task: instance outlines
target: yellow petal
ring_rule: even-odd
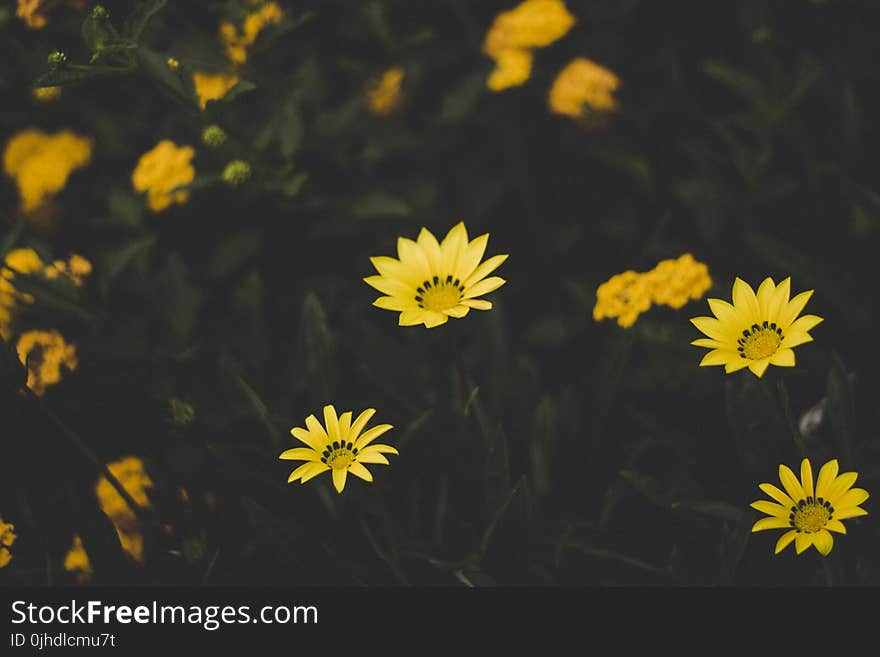
[[[790,527],[790,524],[787,518],[771,517],[767,517],[759,520],[752,527],[751,531],[754,532],[770,529],[777,529]]]
[[[787,328],[787,333],[806,333],[825,320],[817,315],[804,315],[798,318]]]
[[[354,475],[368,482],[372,482],[373,478],[370,472],[359,462],[355,461],[349,467],[349,472]]]
[[[795,546],[797,554],[802,553],[813,544],[812,534],[798,533],[795,539]]]
[[[768,495],[785,507],[789,509],[796,504],[791,497],[772,484],[767,483],[759,484],[759,488]]]
[[[314,450],[321,452],[326,445],[326,435],[318,436],[300,427],[291,428],[291,434],[296,438]]]
[[[457,318],[461,318],[465,317],[469,313],[470,307],[460,304],[452,308],[443,311],[446,315]]]
[[[310,448],[292,448],[281,453],[278,458],[281,460],[295,460],[318,461],[320,460],[320,453]]]
[[[448,321],[448,315],[437,311],[429,310],[424,313],[424,325],[428,328],[432,328],[444,324]]]
[[[389,430],[393,428],[393,426],[389,424],[382,424],[376,426],[365,432],[359,437],[354,446],[361,450],[374,440]]]
[[[704,355],[704,356],[699,364],[701,366],[710,366],[723,365],[739,358],[738,353],[729,350],[715,349]]]
[[[843,520],[863,516],[868,514],[868,512],[860,507],[851,507],[841,511],[835,510],[833,516],[835,520]]]
[[[491,310],[493,306],[492,302],[486,300],[480,299],[466,299],[461,301],[461,305],[464,305],[471,308],[479,310]]]
[[[468,243],[467,231],[463,222],[458,222],[447,234],[441,243],[441,250],[443,258],[443,271],[453,272],[457,270],[458,262],[461,255]]]
[[[491,257],[479,265],[469,276],[463,283],[466,288],[478,282],[486,277],[507,260],[508,254],[502,254]]]
[[[826,524],[824,528],[830,531],[842,534],[846,534],[846,530],[843,523],[836,519],[830,519]]]
[[[329,404],[323,407],[323,410],[325,423],[330,443],[337,442],[340,440],[339,426],[337,414],[334,406]]]
[[[332,476],[333,484],[338,493],[342,492],[346,483],[347,473],[347,469],[334,469],[332,472]]]
[[[768,322],[779,324],[779,315],[782,309],[786,307],[789,301],[790,289],[790,276],[781,282],[776,288],[770,302],[768,309],[768,313],[766,318]]]
[[[756,295],[759,311],[759,316],[765,319],[768,318],[769,311],[776,288],[776,287],[771,277],[766,277],[759,287]]]
[[[836,506],[837,500],[848,490],[854,485],[859,474],[855,472],[846,472],[841,474],[830,484],[829,488],[826,492],[827,496],[826,499],[830,502],[832,506]]]
[[[431,231],[424,227],[420,231],[417,239],[417,243],[423,250],[428,260],[432,273],[438,275],[442,274],[442,256],[439,243]]]
[[[808,497],[814,497],[813,484],[813,475],[811,465],[808,458],[804,458],[802,461],[800,470],[801,474],[801,484],[805,494]]]
[[[808,290],[797,295],[781,310],[778,324],[784,331],[792,324],[803,309],[813,293],[813,290]]]
[[[738,358],[734,361],[731,361],[725,364],[725,372],[729,374],[740,370],[748,367],[751,361],[742,358]]]
[[[707,301],[714,316],[723,323],[745,323],[745,318],[740,316],[740,314],[736,308],[728,302],[720,299],[711,298]]]
[[[386,295],[397,297],[408,298],[414,299],[416,293],[415,289],[397,279],[391,279],[376,275],[363,278],[367,284]]]
[[[418,308],[416,309],[409,309],[401,312],[397,323],[401,326],[411,326],[423,323],[426,313],[423,309]]]
[[[376,410],[372,408],[368,408],[359,414],[352,425],[349,436],[349,440],[354,441],[358,438],[366,425],[376,412]]]
[[[395,311],[413,310],[419,307],[414,299],[405,299],[398,297],[384,296],[376,299],[373,303],[374,306],[384,309]]]
[[[430,264],[426,255],[422,248],[414,241],[403,237],[399,237],[397,242],[399,259],[406,266],[410,267],[416,278],[422,281],[430,279],[432,274]]]
[[[738,277],[734,281],[732,294],[733,300],[733,305],[739,310],[744,313],[747,322],[760,324],[763,320],[760,315],[757,298],[754,291],[750,285]]]
[[[371,444],[363,449],[361,453],[373,453],[373,452],[394,454],[395,455],[399,455],[398,450],[392,446],[385,444]]]
[[[809,334],[801,332],[796,332],[794,333],[788,332],[783,334],[783,339],[780,344],[780,347],[790,349],[799,345],[813,341],[813,339]]]
[[[717,319],[708,317],[697,317],[689,320],[694,326],[710,338],[720,341],[726,344],[731,344],[735,343],[730,327],[723,324]]]
[[[770,358],[765,358],[763,359],[754,361],[750,361],[748,365],[749,370],[759,378],[761,378],[765,372],[770,363]]]
[[[462,281],[466,281],[472,274],[480,262],[485,252],[488,243],[489,235],[487,233],[479,236],[466,245],[457,264],[457,270],[451,273]]]
[[[836,501],[831,505],[837,510],[842,511],[850,507],[859,506],[869,498],[869,494],[866,490],[859,488],[851,488],[836,499]],[[835,513],[835,517],[839,514]]]
[[[759,500],[750,504],[751,507],[763,513],[776,517],[785,518],[787,519],[790,513],[790,507],[784,507],[778,504],[765,500]]]
[[[385,456],[378,452],[365,452],[363,453],[359,453],[357,457],[358,461],[363,463],[378,464],[384,464],[388,466],[389,462]]]
[[[465,289],[463,296],[464,299],[469,299],[478,297],[491,292],[503,285],[506,281],[500,277],[494,276],[482,280],[470,287]]]
[[[306,424],[311,434],[322,443],[322,448],[328,442],[328,438],[327,434],[313,413],[312,415],[306,418]]]
[[[288,483],[292,483],[294,481],[298,479],[306,472],[311,470],[311,466],[315,464],[312,462],[307,462],[302,464],[293,471],[290,475],[288,479]]]
[[[780,480],[789,496],[796,502],[805,499],[805,494],[803,488],[792,470],[784,464],[780,464],[778,471]]]
[[[320,462],[308,464],[312,466],[309,470],[304,472],[301,477],[301,484],[305,484],[309,480],[330,469],[330,468],[327,464]]]
[[[693,340],[690,344],[694,346],[703,347],[711,349],[716,349],[725,347],[725,343],[709,338],[698,338],[700,339]]]
[[[351,440],[350,434],[352,415],[352,411],[348,411],[339,416],[339,421],[340,441],[346,441]]]
[[[775,547],[774,554],[778,554],[793,541],[798,534],[795,530],[790,530],[782,535],[777,542]]]
[[[371,262],[377,270],[384,278],[398,280],[410,286],[414,289],[421,283],[423,279],[419,277],[419,273],[412,268],[393,258],[385,256],[376,256],[370,258]]]
[[[787,367],[793,367],[795,364],[795,353],[789,348],[783,348],[776,351],[769,359],[769,363],[776,366]]]
[[[833,547],[833,537],[827,530],[821,529],[813,535],[813,544],[822,556],[827,556]]]

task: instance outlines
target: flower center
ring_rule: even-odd
[[[772,356],[778,349],[783,338],[782,329],[775,324],[764,321],[762,327],[754,323],[750,329],[743,329],[743,337],[738,339],[740,357],[752,360],[760,360]]]
[[[792,506],[789,518],[790,525],[798,531],[802,531],[808,533],[815,533],[824,527],[832,517],[834,510],[830,503],[822,498],[807,497],[798,501],[797,505]]]
[[[344,442],[334,441],[333,443],[326,446],[322,456],[321,461],[326,464],[332,469],[337,470],[347,469],[356,459],[358,449],[353,447],[353,442]]]
[[[427,310],[440,311],[448,310],[458,305],[464,291],[464,286],[459,279],[447,274],[444,280],[437,276],[433,276],[432,280],[426,280],[417,289],[415,299],[419,307]]]

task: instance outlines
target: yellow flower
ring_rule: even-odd
[[[650,281],[645,275],[632,270],[628,270],[613,277],[599,286],[596,293],[597,299],[593,311],[593,318],[597,321],[606,318],[617,318],[617,323],[622,327],[627,328],[633,325],[640,314],[650,308],[652,300]]]
[[[661,261],[655,268],[645,274],[651,290],[652,299],[654,303],[678,309],[682,307],[691,299],[700,299],[711,286],[712,282],[706,265],[695,260],[691,254],[687,253],[676,259],[669,259]]]
[[[13,531],[14,525],[3,521],[2,517],[0,517],[0,568],[7,566],[12,559],[11,548],[17,537]]]
[[[619,79],[612,71],[585,58],[576,58],[561,70],[552,84],[548,97],[549,108],[552,112],[576,118],[584,118],[599,122],[609,113],[615,110],[617,105],[613,95],[620,85]]]
[[[45,269],[45,277],[56,280],[59,276],[63,276],[70,280],[74,285],[78,287],[82,286],[85,280],[92,272],[92,265],[90,261],[82,256],[75,254],[70,256],[67,261],[61,260],[56,260],[49,266]]]
[[[696,317],[690,321],[709,338],[697,339],[690,344],[711,349],[700,362],[700,366],[724,365],[726,373],[731,373],[747,367],[758,377],[762,376],[770,364],[786,367],[795,366],[794,347],[812,341],[808,331],[824,320],[812,314],[798,317],[812,294],[812,290],[800,293],[790,300],[790,278],[786,278],[777,287],[769,276],[761,284],[756,295],[751,286],[737,277],[733,286],[733,304],[719,299],[709,299],[708,303],[715,317]]]
[[[194,84],[201,108],[205,109],[208,101],[221,99],[227,92],[239,82],[239,77],[233,73],[221,73],[213,74],[196,71],[193,75]]]
[[[385,71],[378,82],[367,89],[367,100],[369,109],[376,115],[387,115],[391,113],[398,107],[401,96],[401,84],[404,77],[404,70],[398,65]]]
[[[511,48],[499,52],[495,59],[496,67],[491,74],[487,82],[487,87],[491,90],[496,92],[511,87],[521,85],[528,80],[531,74],[533,57],[531,51]]]
[[[48,134],[39,130],[29,129],[15,134],[7,143],[4,153],[4,171],[16,181],[22,200],[22,209],[27,215],[37,209],[44,201],[64,188],[68,178],[72,171],[89,163],[92,152],[92,140],[65,130],[54,134]]]
[[[105,477],[101,476],[96,483],[95,492],[100,508],[112,521],[124,550],[139,563],[143,563],[143,538],[138,518],[115,489]],[[152,507],[146,490],[153,487],[153,482],[145,470],[142,460],[135,456],[127,456],[117,461],[108,463],[107,467],[138,505],[145,508]]]
[[[8,341],[12,333],[11,324],[15,307],[19,302],[28,303],[33,303],[34,299],[31,295],[20,293],[13,284],[16,274],[32,274],[42,270],[43,264],[37,253],[32,249],[14,249],[6,255],[4,265],[0,267],[0,337]]]
[[[147,192],[147,202],[152,211],[159,212],[174,203],[185,203],[189,198],[189,191],[185,189],[175,189],[193,182],[195,174],[191,161],[196,152],[189,146],[178,146],[170,140],[162,140],[151,150],[141,156],[132,175],[132,185],[137,192]]]
[[[485,36],[482,48],[484,53],[495,61],[496,67],[487,81],[488,88],[496,92],[514,86],[519,86],[528,80],[531,73],[533,56],[531,50],[549,45],[566,34],[574,24],[575,20],[561,0],[526,0],[515,8],[497,15]]]
[[[241,33],[232,22],[223,20],[220,25],[220,38],[223,43],[228,59],[234,64],[244,64],[247,59],[247,49],[255,43],[259,35],[267,26],[280,23],[283,18],[283,11],[276,2],[266,2],[255,11],[248,13],[243,22]]]
[[[833,548],[833,538],[830,532],[845,534],[846,530],[841,520],[867,515],[867,511],[859,507],[870,495],[862,488],[852,488],[858,477],[857,472],[848,472],[838,475],[838,463],[837,459],[826,462],[821,468],[814,486],[812,470],[809,459],[804,458],[800,469],[801,477],[799,481],[794,472],[784,464],[779,465],[779,478],[784,487],[784,491],[769,483],[759,484],[759,488],[776,502],[762,500],[754,502],[749,506],[769,516],[757,521],[752,528],[752,532],[770,529],[789,529],[778,540],[775,549],[776,555],[794,540],[797,554],[801,554],[812,545],[825,557]]]
[[[306,462],[295,469],[288,478],[288,484],[300,479],[302,484],[325,471],[331,470],[333,484],[338,493],[343,492],[348,472],[368,482],[373,482],[373,477],[363,464],[390,464],[384,454],[399,454],[394,447],[383,444],[371,444],[377,438],[393,427],[389,424],[380,424],[364,432],[365,426],[375,413],[375,409],[365,409],[352,424],[352,412],[348,411],[337,417],[334,405],[325,405],[323,409],[325,427],[321,424],[313,414],[306,418],[306,429],[295,427],[290,431],[292,435],[307,446],[285,450],[278,458],[284,460],[301,460]]]
[[[16,14],[26,25],[29,29],[39,29],[43,27],[47,24],[47,20],[45,16],[42,12],[45,8],[45,0],[18,0],[18,5]]]
[[[47,87],[37,87],[32,90],[33,98],[39,102],[53,102],[61,97],[61,86],[49,86]]]
[[[526,0],[513,9],[497,15],[484,38],[483,51],[492,58],[497,57],[499,53],[512,48],[519,49],[530,49],[548,46],[565,35],[575,23],[575,18],[568,11],[563,0]]]
[[[84,583],[90,579],[94,571],[87,552],[86,551],[79,535],[75,535],[72,544],[65,557],[63,565],[65,571],[73,574],[77,583]]]
[[[62,378],[62,367],[72,372],[79,366],[75,346],[67,343],[59,332],[54,330],[48,331],[33,330],[23,333],[19,338],[17,344],[17,352],[22,363],[28,367],[28,378],[27,385],[35,394],[42,396],[48,387],[59,383]]]
[[[460,222],[450,230],[441,244],[428,229],[422,228],[416,241],[400,237],[397,242],[399,260],[383,256],[370,258],[380,275],[368,276],[364,281],[387,296],[376,299],[373,305],[385,309],[400,312],[399,325],[405,326],[424,324],[428,329],[446,323],[450,317],[463,318],[471,309],[488,310],[492,308],[492,302],[477,298],[498,288],[507,281],[497,276],[486,277],[507,259],[508,255],[496,255],[481,263],[490,236],[486,233],[469,242],[464,222]]]
[[[178,59],[173,57],[168,57],[166,61],[166,65],[173,71],[178,71],[180,67],[180,63]]]

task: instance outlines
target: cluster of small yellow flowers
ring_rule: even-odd
[[[24,22],[29,29],[39,29],[43,27],[47,24],[47,19],[44,13],[46,4],[45,0],[18,0],[16,16]]]
[[[13,533],[14,525],[3,521],[2,517],[0,517],[0,568],[7,566],[12,559],[11,548],[17,537],[15,533]]]
[[[241,31],[232,22],[225,20],[221,22],[219,32],[229,61],[237,65],[245,63],[247,59],[247,49],[255,43],[259,35],[267,26],[280,23],[283,18],[283,12],[280,6],[274,2],[267,2],[261,4],[257,9],[248,13],[242,22]]]
[[[680,309],[690,300],[699,300],[712,285],[707,266],[703,263],[696,261],[689,252],[676,259],[669,259],[661,261],[654,269],[645,274],[650,287],[653,303],[670,306],[675,309]]]
[[[132,175],[132,183],[135,190],[142,193],[147,192],[147,204],[153,212],[160,212],[174,203],[185,203],[189,198],[189,190],[176,188],[192,183],[196,172],[190,162],[196,153],[191,146],[178,146],[170,140],[162,140],[152,149],[141,156]]]
[[[593,125],[600,125],[608,115],[616,109],[617,105],[613,95],[620,85],[618,77],[610,70],[588,59],[580,57],[571,61],[559,72],[552,85],[548,95],[548,105],[551,112],[569,116],[573,118],[586,120]]]
[[[87,582],[93,574],[93,567],[79,535],[75,535],[72,544],[65,557],[63,565],[65,571],[73,574],[75,581],[79,584]]]
[[[194,86],[201,109],[205,109],[208,101],[214,100],[218,100],[224,97],[227,92],[239,82],[239,78],[237,74],[233,73],[209,73],[197,71],[193,74]]]
[[[71,281],[75,286],[80,287],[84,284],[85,280],[92,272],[92,263],[84,257],[77,254],[69,256],[68,260],[56,260],[44,270],[44,275],[50,279],[58,279],[63,277]]]
[[[5,173],[16,181],[22,201],[22,211],[27,214],[31,213],[41,206],[48,198],[63,189],[72,171],[88,164],[91,158],[93,144],[91,139],[77,135],[67,130],[52,134],[29,128],[18,133],[9,140],[4,151],[3,162]]]
[[[48,86],[46,87],[38,87],[33,89],[32,93],[35,100],[42,103],[55,101],[61,97],[61,86]]]
[[[143,537],[138,518],[124,500],[106,478],[102,476],[98,480],[95,487],[95,493],[101,509],[112,521],[123,548],[136,562],[143,563]],[[138,505],[144,508],[150,508],[151,504],[146,490],[153,487],[153,482],[145,470],[142,460],[135,456],[127,456],[119,460],[106,464],[109,470]]]
[[[648,310],[652,304],[651,288],[647,279],[643,274],[632,270],[628,270],[613,277],[599,286],[597,290],[597,300],[593,310],[593,318],[597,321],[607,318],[617,318],[618,324],[622,327],[627,328],[633,325],[640,314]]]
[[[368,87],[366,94],[368,107],[372,113],[381,116],[390,115],[399,105],[402,94],[401,87],[404,76],[404,71],[402,67],[396,66],[385,71],[379,80]]]
[[[530,76],[534,49],[548,46],[566,34],[575,23],[575,19],[568,11],[563,0],[525,0],[515,8],[497,15],[485,37],[482,48],[484,53],[495,61],[496,67],[487,81],[488,88],[495,92],[523,84]]]
[[[42,396],[48,387],[59,383],[62,378],[62,367],[69,371],[74,371],[78,366],[78,360],[75,346],[67,343],[61,334],[55,330],[46,331],[38,330],[32,330],[22,333],[18,340],[16,347],[19,358],[27,367],[28,371],[27,385],[37,396]]]
[[[597,288],[597,300],[592,313],[595,321],[607,318],[616,318],[619,325],[625,328],[632,326],[640,314],[647,311],[653,304],[669,306],[676,309],[682,308],[690,299],[699,299],[712,284],[706,265],[695,260],[691,254],[687,253],[676,259],[663,260],[653,269],[647,272],[638,272],[630,270],[614,276]]]

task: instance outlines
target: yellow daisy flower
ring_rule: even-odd
[[[288,478],[288,484],[299,479],[303,483],[330,469],[334,486],[339,494],[343,492],[348,472],[368,482],[373,482],[373,477],[363,464],[368,463],[390,464],[384,454],[399,454],[394,447],[383,444],[370,444],[377,438],[393,427],[389,424],[378,425],[364,432],[365,426],[375,413],[375,409],[366,409],[352,422],[352,412],[348,411],[338,417],[334,405],[326,405],[323,409],[325,426],[321,425],[313,413],[305,419],[306,429],[294,426],[290,434],[308,446],[285,450],[278,458],[284,460],[302,460],[306,462],[295,469]]]
[[[804,458],[801,464],[800,482],[792,470],[782,463],[779,467],[779,478],[786,491],[768,483],[759,484],[759,488],[776,501],[760,500],[752,503],[750,507],[769,515],[755,522],[752,532],[770,529],[790,529],[777,540],[775,551],[776,555],[794,540],[797,554],[801,554],[812,545],[825,557],[833,548],[833,539],[830,532],[845,534],[846,530],[841,520],[867,515],[867,511],[859,507],[870,495],[862,488],[852,488],[858,476],[856,472],[848,472],[838,475],[838,463],[837,459],[826,462],[821,468],[814,486],[812,470],[809,459]]]
[[[397,244],[399,260],[383,256],[370,258],[380,275],[368,276],[364,281],[387,296],[376,299],[373,305],[385,309],[400,312],[399,325],[406,326],[423,324],[429,329],[445,323],[450,317],[463,318],[471,309],[490,310],[493,303],[478,297],[493,291],[507,281],[497,276],[486,277],[508,258],[507,254],[493,256],[481,263],[490,235],[484,234],[469,242],[465,224],[461,222],[452,228],[440,243],[427,228],[422,228],[416,241],[400,237]]]
[[[733,304],[712,297],[707,301],[715,317],[692,317],[691,322],[708,337],[695,340],[690,344],[711,349],[700,362],[700,366],[724,365],[726,373],[731,373],[747,367],[758,377],[762,376],[770,364],[786,367],[795,366],[794,347],[812,341],[808,331],[824,320],[820,316],[808,315],[798,317],[812,294],[812,290],[803,292],[790,299],[790,278],[786,278],[777,286],[769,276],[761,283],[756,294],[750,285],[736,277],[732,294]]]

